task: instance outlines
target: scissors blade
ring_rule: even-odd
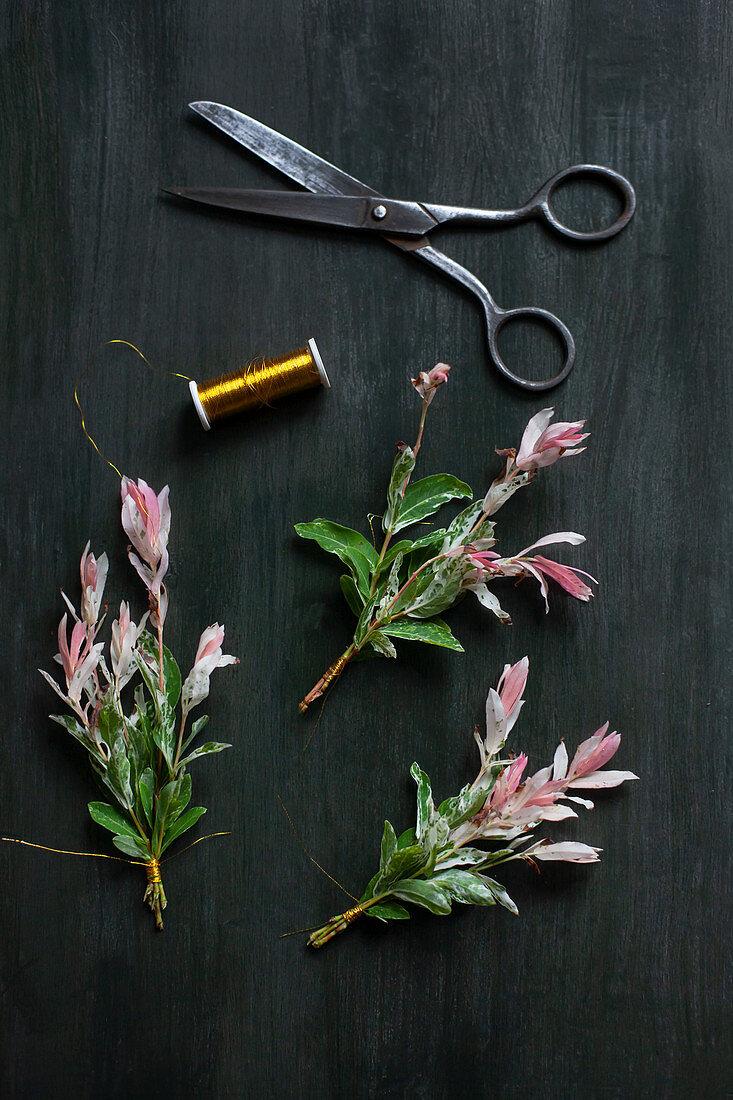
[[[324,195],[297,192],[226,188],[165,188],[167,192],[182,198],[222,208],[325,225],[380,232],[388,228],[389,232],[420,237],[436,226],[437,221],[418,204],[369,197]]]
[[[350,195],[379,196],[378,192],[357,180],[293,141],[252,118],[225,105],[206,101],[198,101],[188,104],[191,108],[240,144],[282,172],[292,180],[308,190],[330,195]]]

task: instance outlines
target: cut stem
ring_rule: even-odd
[[[353,642],[344,652],[326,671],[310,691],[299,704],[299,709],[303,714],[308,709],[309,705],[322,696],[329,686],[337,680],[343,670],[358,650]]]

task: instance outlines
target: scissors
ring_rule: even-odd
[[[604,241],[620,232],[632,218],[636,204],[635,190],[626,178],[610,168],[591,164],[576,164],[553,175],[524,205],[508,210],[487,210],[389,199],[288,138],[232,108],[214,102],[200,101],[189,104],[191,109],[312,194],[298,192],[215,188],[164,188],[167,193],[220,208],[375,233],[393,245],[427,262],[471,291],[480,300],[485,316],[489,353],[497,369],[508,380],[527,391],[544,391],[560,384],[572,370],[576,355],[575,342],[567,326],[553,313],[538,307],[501,308],[476,276],[430,244],[427,235],[438,226],[451,223],[505,225],[539,217],[560,235],[578,242]],[[555,330],[564,346],[565,359],[561,370],[550,379],[535,381],[521,377],[506,365],[499,351],[497,339],[502,326],[514,319],[537,319]],[[620,193],[624,207],[619,217],[606,228],[584,232],[565,226],[553,211],[551,203],[557,188],[568,180],[588,176],[602,179]]]

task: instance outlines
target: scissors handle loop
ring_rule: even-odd
[[[605,240],[618,234],[629,222],[634,214],[636,206],[636,197],[634,189],[629,180],[619,173],[607,167],[589,164],[577,164],[569,167],[559,172],[548,180],[526,205],[524,209],[542,216],[557,232],[568,238],[579,241],[598,241]],[[558,186],[569,180],[589,176],[600,177],[621,194],[623,201],[623,210],[617,219],[610,225],[602,229],[589,231],[579,231],[567,226],[557,217],[552,208],[551,203]]]
[[[574,366],[576,354],[574,339],[565,324],[556,316],[547,310],[536,307],[525,307],[504,309],[497,304],[483,283],[471,272],[443,253],[428,244],[412,250],[412,254],[422,259],[468,289],[481,303],[485,317],[489,355],[498,371],[509,381],[526,391],[539,392],[550,389],[560,384],[568,375]],[[561,369],[551,378],[537,381],[525,378],[511,370],[504,361],[498,347],[498,335],[503,326],[514,319],[539,322],[555,331],[564,350],[564,360]]]
[[[488,347],[494,364],[499,372],[509,381],[527,391],[539,392],[551,389],[558,385],[569,375],[575,363],[576,351],[574,339],[568,328],[557,316],[546,310],[538,307],[522,307],[505,310],[495,305],[493,310],[488,310],[485,305]],[[533,321],[538,321],[555,332],[563,348],[564,362],[560,370],[552,378],[536,381],[525,378],[511,370],[503,360],[498,345],[498,334],[505,324],[513,319]]]

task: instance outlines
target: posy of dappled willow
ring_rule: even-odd
[[[79,612],[63,592],[68,611],[59,622],[57,661],[64,671],[61,685],[43,669],[41,673],[72,713],[50,716],[83,745],[110,802],[94,801],[88,807],[93,820],[113,833],[113,843],[123,854],[146,867],[148,883],[144,898],[155,914],[157,928],[162,928],[162,911],[167,903],[160,870],[161,855],[206,812],[203,806],[189,806],[191,795],[190,765],[198,758],[231,747],[223,743],[193,744],[209,719],[201,715],[187,728],[190,713],[209,696],[209,678],[215,668],[239,662],[222,651],[224,627],[214,622],[200,637],[193,666],[183,683],[179,667],[162,639],[169,600],[164,581],[169,564],[168,543],[171,520],[168,485],[158,495],[142,480],[121,479],[122,525],[130,543],[128,556],[148,592],[148,609],[137,625],[132,619],[128,602],[121,602],[118,616],[112,623],[107,660],[103,641],[98,640],[107,609],[102,600],[109,567],[106,553],[96,559],[88,542],[80,562],[81,600]]]
[[[486,735],[474,734],[480,753],[480,770],[473,782],[435,808],[429,778],[415,762],[410,772],[417,785],[417,823],[398,837],[389,821],[384,824],[379,869],[354,907],[334,917],[308,937],[310,945],[321,947],[363,915],[385,921],[410,918],[402,901],[424,908],[437,915],[449,915],[453,903],[482,906],[502,905],[516,915],[517,908],[502,885],[492,877],[497,866],[511,861],[597,863],[601,849],[576,841],[537,840],[532,832],[544,822],[556,822],[578,816],[574,806],[593,809],[593,803],[575,792],[614,787],[638,777],[631,772],[604,769],[619,747],[620,735],[608,732],[608,722],[581,744],[571,759],[562,741],[557,747],[552,764],[527,777],[528,757],[505,752],[505,742],[521,711],[529,664],[526,657],[512,666],[506,666],[496,689],[491,689],[486,702]]]
[[[353,658],[376,653],[393,658],[397,655],[392,639],[417,641],[462,651],[462,647],[440,615],[470,591],[504,624],[511,620],[488,585],[500,578],[534,578],[539,584],[547,608],[550,579],[578,600],[587,602],[593,593],[583,577],[593,580],[588,574],[534,552],[547,546],[562,543],[576,545],[586,540],[576,532],[559,532],[542,537],[517,553],[504,557],[493,550],[495,525],[492,518],[513,494],[530,483],[538,470],[582,451],[584,421],[551,424],[553,409],[544,409],[529,420],[518,450],[510,449],[497,452],[506,459],[503,471],[493,482],[483,498],[468,505],[447,525],[419,537],[392,541],[397,534],[431,517],[447,502],[473,497],[471,487],[451,474],[435,474],[413,482],[412,477],[423,436],[427,413],[438,388],[448,380],[450,366],[440,363],[411,382],[422,399],[422,411],[415,445],[398,444],[387,493],[387,506],[382,518],[383,542],[378,551],[362,533],[323,519],[295,525],[297,533],[339,557],[349,570],[341,579],[341,589],[357,620],[353,641],[302,700],[301,712],[324,693]]]

